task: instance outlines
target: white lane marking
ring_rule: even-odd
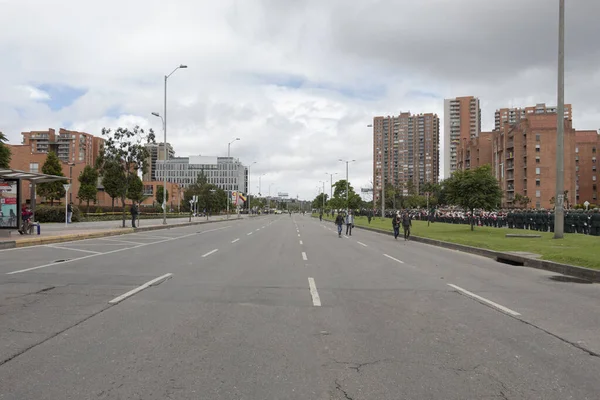
[[[305,260],[307,260],[307,256],[305,252],[302,252],[302,256],[303,260],[307,261]]]
[[[260,229],[256,229],[256,233],[257,232],[261,229],[259,228]]]
[[[201,256],[203,257],[203,258],[208,256],[218,251],[218,249],[214,249],[212,250],[207,253]]]
[[[234,240],[230,243],[235,243],[241,239],[238,238]]]
[[[301,240],[299,241],[300,245],[303,245],[303,241]]]
[[[171,237],[161,236],[152,235],[141,233],[134,233],[130,235],[134,235],[139,236],[146,238],[166,239],[171,239]]]
[[[404,264],[404,262],[391,256],[387,254],[382,254],[386,257],[395,261],[399,263]]]
[[[349,236],[345,235],[342,236],[347,239],[349,238]]]
[[[167,273],[167,274],[152,280],[128,292],[109,301],[109,304],[116,304],[129,297],[147,288],[156,283],[166,279],[172,276],[174,274],[170,273]]]
[[[266,228],[264,227],[266,226],[262,226],[262,229]]]
[[[298,232],[298,237],[302,237],[301,236]]]
[[[476,300],[491,306],[501,311],[513,316],[520,316],[521,314],[515,311],[501,305],[492,301],[475,294],[464,289],[458,286],[451,284],[447,285],[457,290],[463,294]]]
[[[211,232],[229,228],[230,226],[227,226],[219,228],[204,231],[197,233],[192,233],[178,237],[172,238],[167,239],[154,242],[141,244],[136,246],[123,248],[101,253],[70,259],[67,260],[60,263],[50,263],[39,266],[29,268],[21,270],[14,271],[6,273],[8,275],[16,274],[35,270],[52,266],[58,266],[77,261],[90,258],[119,252],[147,246],[154,245],[170,241],[188,237]]]
[[[310,276],[308,279],[311,297],[312,297],[313,305],[314,306],[320,307],[321,305],[320,297],[319,296],[314,279]]]
[[[58,249],[62,249],[72,251],[76,251],[89,253],[96,254],[102,254],[102,252],[88,250],[82,249],[78,249],[66,247],[62,247],[57,245],[46,245],[46,247]]]
[[[109,238],[98,238],[98,240],[108,241],[122,243],[133,244],[138,245],[145,244],[143,243],[117,239]]]
[[[367,245],[359,241],[357,241],[358,244],[364,246],[365,247],[369,247]]]
[[[252,235],[253,232],[249,232],[249,233],[246,234],[248,235]]]

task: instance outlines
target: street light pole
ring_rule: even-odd
[[[235,138],[234,140],[228,143],[228,159],[230,156],[230,148],[231,144],[235,142],[236,141],[242,140],[239,138]]]
[[[557,137],[556,152],[557,156],[556,165],[556,184],[554,234],[554,239],[562,239],[564,236],[564,210],[563,206],[564,196],[564,48],[565,0],[559,0],[559,16],[558,61],[557,108]]]
[[[332,185],[333,187],[332,179],[333,175],[337,175],[337,173],[326,173],[326,175],[330,175],[330,199],[333,197],[332,192],[333,192]]]
[[[257,163],[256,161],[254,162],[252,162],[248,167],[248,175],[247,194],[247,202],[248,202],[247,207],[248,213],[250,210],[250,204],[251,206],[250,197],[250,170],[251,166]]]
[[[164,76],[164,97],[163,124],[164,142],[163,140],[164,159],[165,165],[164,171],[163,194],[163,224],[166,225],[167,224],[166,215],[166,203],[167,181],[167,165],[166,163],[168,159],[167,142],[167,82],[169,77],[179,69],[183,69],[187,68],[187,65],[179,64],[181,65],[177,67],[169,74]]]
[[[348,166],[350,162],[354,162],[357,160],[345,160],[339,159],[340,162],[345,162],[346,164],[346,201],[347,205],[346,214],[348,214],[349,210],[349,204],[348,200],[349,198],[348,194],[349,190],[348,171]]]

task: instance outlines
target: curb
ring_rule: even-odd
[[[189,222],[172,225],[163,225],[135,228],[122,228],[99,232],[72,234],[58,236],[54,236],[42,238],[29,238],[18,241],[8,241],[0,242],[0,249],[20,248],[41,245],[51,244],[75,241],[89,239],[129,234],[131,233],[184,227],[205,224],[233,221],[243,219],[241,218],[233,218],[228,220],[226,219],[221,220]]]
[[[501,252],[438,240],[411,235],[411,240],[417,242],[477,255],[493,259],[501,263],[505,263],[513,265],[526,267],[555,272],[564,275],[572,276],[594,282],[600,282],[600,270],[566,264],[545,260],[529,258],[515,254]],[[385,235],[393,236],[393,232],[379,229],[355,225],[355,228],[362,229]]]

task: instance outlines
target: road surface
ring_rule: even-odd
[[[560,282],[553,273],[496,263],[488,259],[355,229],[352,236],[338,238],[331,223],[299,215],[274,215],[247,219],[36,247],[0,251],[0,399],[354,399],[597,399],[600,392],[600,285]]]

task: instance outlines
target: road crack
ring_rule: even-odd
[[[348,369],[352,369],[359,373],[361,372],[361,368],[374,365],[385,362],[390,362],[393,360],[387,359],[383,359],[362,363],[348,362],[333,360],[335,364],[343,365],[347,366]]]
[[[341,392],[344,396],[345,399],[349,400],[353,400],[353,399],[342,387],[339,381],[336,379],[335,381],[336,389]]]

